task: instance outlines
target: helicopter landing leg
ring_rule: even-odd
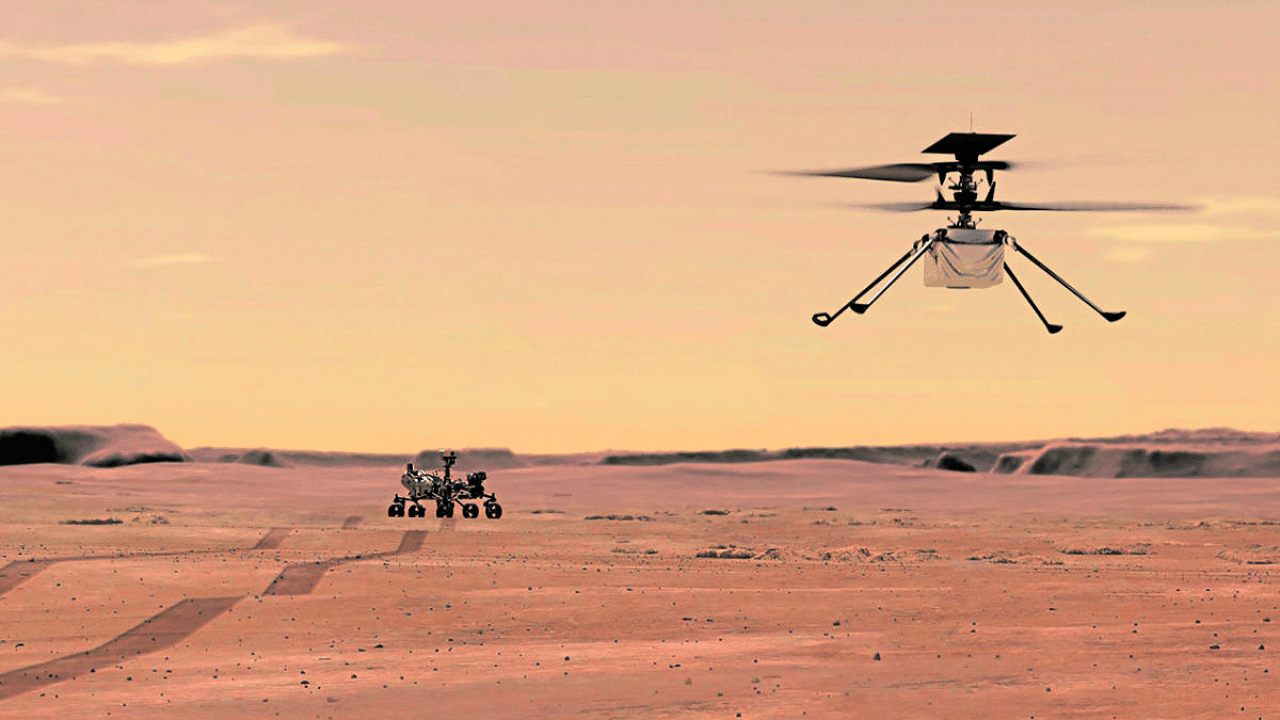
[[[882,295],[921,257],[931,248],[937,238],[926,236],[913,250],[914,254],[910,258],[888,281],[885,285],[872,296],[870,300],[865,303],[850,302],[849,306],[856,314],[863,314]]]
[[[1103,310],[1093,303],[1048,267],[1041,262],[1015,241],[1011,243],[1014,249],[1026,257],[1034,264],[1067,289],[1096,312],[1109,322],[1118,321],[1126,315],[1126,311],[1108,312]]]
[[[1049,323],[1045,317],[1006,262],[1004,269],[1033,310],[1044,325],[1047,331],[1051,334],[1055,334],[1062,330],[1063,326]]]
[[[915,251],[914,247],[895,262],[852,299],[833,314],[825,313],[818,313],[812,316],[813,323],[825,328],[837,317],[847,309],[854,305],[856,301],[877,285],[900,265],[909,259]]]

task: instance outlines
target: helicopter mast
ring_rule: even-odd
[[[977,198],[977,184],[973,177],[973,167],[963,166],[957,171],[958,175],[957,181],[949,188],[954,191],[953,196],[954,201],[959,207],[959,215],[950,227],[971,229],[976,227],[976,223],[973,219],[971,214],[973,205]]]
[[[975,171],[980,169],[986,172],[989,189],[985,203],[994,200],[994,170],[998,166],[978,161],[979,157],[1014,137],[1009,134],[971,133],[952,132],[922,151],[923,153],[950,154],[955,157],[955,164],[947,163],[939,169],[940,180],[945,183],[945,177],[952,172],[957,174],[956,182],[948,187],[953,193],[953,200],[960,215],[953,221],[952,227],[972,229],[977,226],[971,214],[978,204],[978,185],[973,176]]]

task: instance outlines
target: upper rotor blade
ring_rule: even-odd
[[[782,174],[802,176],[839,177],[876,180],[896,182],[918,182],[935,176],[937,171],[933,164],[919,163],[903,163],[826,171],[811,171],[789,172]]]
[[[1096,212],[1129,212],[1194,211],[1196,206],[1177,204],[1124,203],[1104,202],[1075,202],[1053,203],[1014,203],[995,201],[992,207],[982,207],[982,211],[999,210],[1033,211]]]

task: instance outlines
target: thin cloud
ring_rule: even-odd
[[[1216,242],[1235,240],[1266,240],[1280,237],[1280,231],[1238,226],[1227,223],[1218,224],[1208,223],[1141,223],[1095,228],[1092,233],[1103,238],[1133,243],[1161,243]]]
[[[0,57],[20,57],[67,65],[85,65],[101,62],[115,62],[138,65],[174,65],[235,58],[291,59],[324,56],[348,51],[348,47],[339,43],[300,36],[286,26],[275,24],[258,24],[217,33],[158,42],[114,42],[48,45],[34,45],[0,42]]]
[[[1105,257],[1112,262],[1123,263],[1132,263],[1143,262],[1153,255],[1153,248],[1149,246],[1122,246],[1113,248],[1106,253]]]
[[[25,87],[0,87],[0,104],[25,105],[49,105],[65,103],[67,99],[53,94],[39,88]]]
[[[170,266],[205,264],[213,260],[209,256],[197,253],[178,253],[153,256],[134,260],[129,264],[134,267],[144,268]]]
[[[1267,214],[1273,217],[1280,215],[1280,198],[1261,197],[1239,197],[1204,201],[1202,213],[1206,215],[1250,215]]]

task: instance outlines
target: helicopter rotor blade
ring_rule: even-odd
[[[946,201],[940,189],[935,188],[936,199],[933,203],[903,202],[870,203],[860,204],[842,204],[841,207],[853,209],[863,209],[884,212],[914,212],[933,209],[947,209],[945,205]]]
[[[936,209],[933,203],[904,202],[889,202],[887,203],[845,204],[839,206],[845,208],[871,210],[883,212],[913,212],[932,209]]]
[[[1193,212],[1200,209],[1195,205],[1173,204],[1086,202],[1042,203],[1017,203],[989,200],[967,204],[963,204],[945,199],[937,190],[937,197],[933,203],[900,202],[857,204],[842,204],[841,207],[856,209],[866,209],[887,212],[912,212],[925,210],[968,211],[980,213],[1003,210],[1022,211],[1095,212]]]
[[[822,177],[837,177],[886,181],[895,182],[918,182],[932,177],[936,174],[937,170],[934,164],[924,163],[901,163],[894,164],[825,171],[809,171],[783,172],[778,174],[797,176]]]
[[[984,202],[983,206],[974,209],[980,211],[1007,210],[1020,211],[1096,212],[1179,212],[1196,211],[1196,206],[1180,204],[1127,203],[1113,202],[1074,202],[1052,203],[1015,203],[996,201],[987,206]]]
[[[779,175],[809,177],[836,177],[898,182],[918,182],[937,176],[941,183],[947,174],[961,171],[966,168],[971,171],[983,171],[991,178],[994,170],[1007,170],[1027,166],[1027,163],[1015,163],[999,160],[980,160],[975,162],[963,164],[957,161],[943,161],[928,163],[901,163],[842,169],[813,171],[784,171],[770,173]],[[1034,167],[1035,163],[1029,165]]]

